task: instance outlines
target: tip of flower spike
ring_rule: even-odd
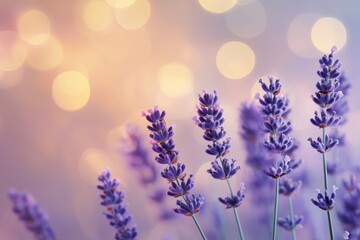
[[[338,188],[334,185],[333,186],[333,192],[335,193]]]
[[[334,45],[331,49],[331,54],[332,54],[337,51],[337,47],[335,46]]]
[[[345,231],[343,235],[343,239],[345,240],[349,240],[350,238],[349,239],[350,233],[347,231]]]
[[[154,112],[158,110],[158,106],[156,104],[154,107],[147,110],[148,113],[144,112],[146,111],[142,111],[141,115],[142,117],[146,117],[148,114],[149,112],[149,114],[153,114]]]
[[[319,195],[321,193],[320,189],[316,189],[316,191]]]

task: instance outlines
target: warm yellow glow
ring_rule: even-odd
[[[14,87],[19,84],[22,79],[23,73],[22,68],[19,68],[19,69],[12,71],[3,71],[5,72],[0,71],[0,89],[6,89]]]
[[[82,17],[85,24],[90,30],[97,31],[102,31],[107,29],[111,26],[113,19],[112,9],[105,3],[103,1],[96,0],[88,2],[83,11]]]
[[[226,22],[228,27],[231,32],[240,37],[251,38],[255,37],[261,34],[265,28],[267,20],[266,13],[264,8],[262,4],[258,1],[253,1],[245,5],[239,6],[234,7],[230,12],[226,14]]]
[[[342,49],[346,43],[347,39],[347,34],[345,26],[338,19],[327,17],[325,17],[320,19],[316,22],[312,28],[311,33],[311,38],[313,43],[316,48],[324,53],[328,53],[334,45],[338,50]]]
[[[293,19],[289,27],[287,35],[287,41],[288,45],[292,52],[299,56],[308,58],[312,58],[316,57],[317,58],[319,54],[317,49],[314,46],[311,39],[311,31],[312,27],[315,23],[321,16],[317,14],[313,13],[305,13],[299,15]]]
[[[160,89],[167,95],[176,97],[178,96],[182,96],[192,91],[193,87],[193,75],[189,68],[183,64],[175,63],[171,63],[163,66],[160,70],[158,74],[158,80],[160,85]]]
[[[63,48],[61,43],[58,39],[53,36],[51,36],[43,43],[38,45],[34,45],[29,48],[27,58],[27,63],[34,68],[43,71],[50,70],[58,66],[61,62],[63,58]]]
[[[232,79],[239,79],[244,77],[250,73],[253,69],[255,65],[255,55],[252,49],[247,45],[241,42],[231,41],[233,42],[228,42],[223,45],[219,50],[216,57],[216,63],[219,70],[225,77]]]
[[[136,0],[105,0],[108,5],[114,8],[125,8],[129,7],[134,4]]]
[[[89,148],[84,151],[80,159],[79,164],[79,170],[80,174],[84,181],[85,181],[90,184],[95,185],[97,184],[97,178],[105,169],[109,168],[110,170],[113,168],[113,164],[111,159],[109,155],[105,152],[99,149],[93,148]]]
[[[0,33],[0,70],[7,71],[12,71],[19,68],[23,63],[25,59],[26,55],[26,47],[25,43],[21,40],[18,34],[18,33],[11,31],[3,31],[1,32]]]
[[[150,17],[151,10],[150,8],[150,4],[148,0],[136,0],[136,2],[129,7],[122,9],[115,9],[114,12],[116,20],[123,28],[128,29],[137,29],[142,27],[147,22]]]
[[[18,22],[18,31],[21,36],[27,43],[32,44],[40,44],[46,41],[49,36],[50,32],[50,23],[48,18],[44,12],[37,10],[30,10],[20,17],[19,21]]]
[[[90,94],[90,87],[88,79],[82,74],[78,72],[74,71],[68,71],[60,74],[56,77],[53,83],[52,92],[53,99],[58,106],[62,109],[68,111],[73,111],[78,110],[82,108],[86,105],[89,100]]]
[[[202,8],[204,8],[206,11],[214,13],[223,13],[229,10],[234,7],[237,3],[237,0],[198,0]]]

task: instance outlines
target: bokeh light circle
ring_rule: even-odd
[[[108,5],[114,8],[125,8],[129,7],[133,4],[134,4],[136,0],[105,0]]]
[[[63,47],[60,41],[55,37],[51,35],[44,43],[38,45],[34,45],[30,46],[28,52],[26,60],[29,65],[38,70],[44,71],[53,69],[58,66],[61,62],[63,58]]]
[[[68,71],[60,74],[56,77],[53,83],[52,89],[52,93],[53,99],[57,106],[64,110],[69,111],[75,111],[80,109],[84,107],[88,103],[90,96],[90,87],[88,79],[82,74],[78,72],[74,71]]]
[[[311,38],[314,45],[317,49],[324,53],[328,53],[334,45],[338,50],[342,49],[346,43],[347,39],[347,32],[345,27],[342,22],[335,18],[328,17],[324,17],[319,19],[313,26],[311,32]]]
[[[93,31],[103,31],[109,28],[111,25],[113,21],[113,17],[112,10],[107,4],[102,1],[96,0],[92,1],[89,1],[83,10],[82,17],[86,27]]]
[[[126,8],[121,9],[123,8],[114,9],[114,13],[116,20],[123,28],[128,29],[137,29],[143,27],[149,19],[150,17],[151,11],[150,4],[148,0],[136,0],[136,2],[130,6]]]
[[[235,0],[198,0],[201,7],[207,11],[213,13],[217,13],[217,14],[226,12],[233,8],[237,3],[239,1]]]
[[[46,14],[41,11],[37,10],[30,10],[21,16],[18,22],[18,31],[21,36],[27,43],[32,44],[40,44],[46,41],[50,34],[51,27],[50,24],[49,20]]]
[[[252,38],[257,36],[262,33],[266,26],[267,19],[265,10],[262,4],[258,1],[253,1],[245,5],[238,5],[226,14],[226,22],[228,27],[231,32],[240,37],[248,38]]]
[[[165,65],[159,70],[158,77],[158,81],[160,85],[162,92],[169,96],[173,96],[175,97],[182,96],[187,94],[193,90],[193,75],[190,69],[186,66],[182,64],[178,63],[170,63]]]
[[[23,42],[18,33],[17,33],[13,31],[1,31],[0,34],[0,70],[7,71],[12,71],[21,67],[24,61],[25,61],[27,50],[25,42]]]
[[[240,79],[248,75],[253,69],[255,65],[255,55],[252,49],[247,45],[241,42],[233,41],[226,43],[222,45],[217,54],[216,59],[216,63],[219,70],[225,77],[232,79]]]
[[[317,58],[319,54],[318,51],[313,44],[311,37],[311,30],[316,21],[322,16],[314,13],[304,13],[295,17],[292,21],[289,27],[287,35],[287,42],[289,47],[292,52],[301,57],[308,58]]]

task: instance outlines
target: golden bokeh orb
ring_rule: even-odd
[[[25,13],[19,18],[18,25],[18,31],[24,41],[25,41],[30,44],[40,44],[46,41],[50,34],[51,28],[50,22],[47,16],[44,12],[37,10],[30,10]]]
[[[149,19],[151,14],[151,9],[149,0],[136,0],[136,2],[130,6],[126,8],[120,8],[114,9],[114,12],[115,18],[119,25],[121,25],[123,28],[131,30],[132,29],[137,29],[143,27]]]
[[[1,31],[0,34],[0,70],[5,71],[12,71],[17,69],[21,67],[25,60],[27,51],[26,43],[22,40],[17,32],[11,31]]]
[[[345,27],[342,22],[335,18],[329,17],[323,17],[318,20],[313,26],[311,32],[311,38],[314,45],[317,49],[324,53],[328,53],[334,45],[338,50],[342,49],[345,45],[347,40],[347,32]]]
[[[86,27],[93,31],[103,31],[109,28],[111,25],[113,21],[113,17],[112,10],[105,2],[99,0],[95,0],[93,1],[89,1],[83,10],[82,15],[83,20]]]
[[[53,99],[57,106],[62,109],[66,111],[75,111],[80,109],[84,107],[88,103],[90,96],[90,85],[87,77],[79,72],[75,71],[67,71],[58,75],[55,79],[53,83],[52,89],[52,93]]]
[[[205,10],[209,12],[218,14],[226,12],[233,8],[236,4],[237,4],[238,0],[198,0],[199,3],[201,7]]]
[[[247,45],[241,42],[236,41],[232,41],[226,43],[222,45],[217,54],[216,59],[216,64],[220,72],[226,77],[230,79],[240,79],[248,75],[253,69],[255,65],[255,55],[252,49]]]
[[[161,91],[168,96],[176,97],[183,96],[189,93],[193,90],[193,75],[190,69],[186,65],[179,63],[169,63],[163,66],[162,66],[158,73],[158,80],[160,87]]]

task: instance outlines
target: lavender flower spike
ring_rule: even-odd
[[[15,214],[17,214],[20,220],[23,221],[27,229],[32,232],[37,240],[56,240],[55,234],[49,223],[48,218],[45,212],[41,209],[39,207],[36,201],[33,196],[28,193],[17,192],[15,189],[9,189],[8,195],[13,204],[13,210]]]
[[[165,121],[166,111],[160,111],[156,106],[152,109],[149,109],[147,113],[143,112],[142,116],[144,116],[151,123],[147,127],[150,131],[150,137],[153,151],[158,154],[155,159],[159,163],[168,165],[162,172],[161,174],[163,178],[167,179],[170,184],[167,194],[175,198],[180,197],[184,200],[177,200],[176,204],[180,207],[173,210],[176,211],[174,212],[187,216],[191,216],[199,231],[203,239],[207,239],[201,227],[195,218],[194,214],[198,212],[205,202],[205,198],[201,194],[195,195],[190,195],[190,190],[193,188],[194,184],[193,176],[191,175],[186,180],[185,164],[177,163],[179,153],[175,148],[175,144],[172,138],[174,134],[172,127],[167,127]],[[211,99],[204,99],[204,104],[205,104]]]
[[[123,192],[118,190],[119,182],[117,179],[111,179],[110,172],[109,170],[105,170],[98,178],[100,184],[96,187],[103,192],[100,195],[102,200],[100,204],[106,207],[104,214],[109,221],[110,221],[110,225],[116,229],[115,240],[132,240],[136,239],[137,235],[137,230],[135,226],[129,227],[131,221],[131,217],[128,212],[126,206],[123,202],[125,195]]]
[[[338,143],[339,142],[338,140],[334,140],[327,135],[326,134],[324,139],[318,137],[316,141],[311,138],[308,138],[308,140],[313,148],[318,151],[318,152],[323,153],[327,152],[334,148]]]
[[[334,208],[335,204],[335,199],[336,195],[335,193],[338,188],[334,186],[333,187],[333,191],[330,196],[328,194],[326,190],[325,191],[325,195],[322,194],[319,189],[317,190],[318,194],[317,196],[317,200],[311,199],[311,200],[316,206],[325,211],[329,211]]]
[[[283,176],[288,174],[293,171],[292,165],[295,160],[294,159],[290,159],[289,156],[286,155],[284,159],[280,162],[278,166],[275,165],[269,168],[270,169],[265,169],[264,172],[267,175],[275,179],[277,179]]]

